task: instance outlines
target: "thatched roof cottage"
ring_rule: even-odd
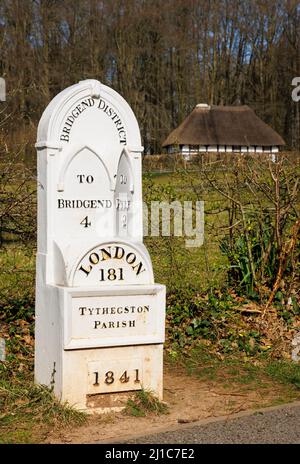
[[[178,127],[172,131],[163,143],[163,147],[167,149],[169,153],[176,153],[181,152],[187,160],[191,154],[202,152],[276,153],[285,143],[281,136],[259,118],[250,107],[246,105],[240,106],[219,106],[203,104],[198,104],[194,109]]]

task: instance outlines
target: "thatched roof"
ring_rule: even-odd
[[[196,105],[196,107],[176,129],[172,131],[163,143],[163,147],[171,145],[217,145],[250,146],[279,146],[286,145],[281,136],[259,118],[249,106],[209,106],[204,104]]]

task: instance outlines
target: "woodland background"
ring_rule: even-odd
[[[300,2],[292,0],[75,0],[0,0],[0,75],[6,79],[8,95],[6,105],[1,105],[1,129],[7,146],[23,145],[29,154],[33,151],[37,124],[42,112],[54,95],[66,87],[86,78],[95,78],[112,87],[126,99],[133,109],[139,122],[146,154],[161,153],[161,143],[170,131],[177,126],[197,103],[204,102],[211,104],[249,104],[263,120],[268,123],[284,137],[288,149],[300,150],[300,125],[299,106],[291,98],[293,77],[300,75]]]

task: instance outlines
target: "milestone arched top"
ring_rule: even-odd
[[[38,125],[37,139],[36,148],[46,148],[63,149],[63,143],[61,140],[61,131],[65,121],[72,110],[78,105],[85,100],[89,103],[93,103],[94,107],[101,107],[101,101],[104,100],[108,107],[114,109],[117,114],[126,128],[126,143],[123,144],[131,147],[137,151],[142,151],[139,127],[135,116],[130,106],[122,96],[112,89],[96,80],[90,79],[80,82],[65,89],[54,98],[45,109]],[[113,120],[109,111],[105,110],[109,116]]]

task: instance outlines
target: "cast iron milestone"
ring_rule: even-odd
[[[143,388],[151,390],[157,397],[162,398],[162,356],[164,337],[165,303],[165,286],[154,283],[151,260],[143,243],[141,161],[142,148],[139,128],[135,116],[126,101],[115,91],[96,80],[85,80],[64,90],[53,99],[45,110],[39,123],[36,147],[38,162],[38,241],[36,291],[36,328],[35,379],[37,383],[52,386],[57,397],[81,410],[100,411],[123,406],[127,393]]]

